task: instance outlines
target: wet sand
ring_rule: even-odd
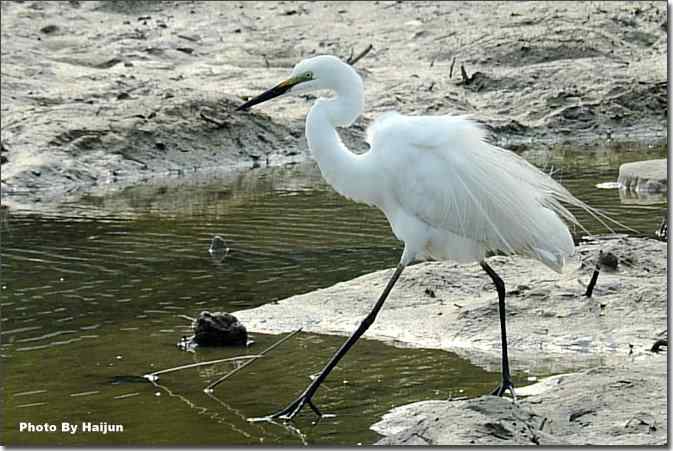
[[[345,58],[372,43],[374,50],[356,65],[366,82],[367,110],[355,126],[343,131],[344,141],[358,152],[367,149],[362,139],[367,124],[379,113],[394,109],[411,114],[470,114],[493,130],[493,140],[508,147],[539,146],[557,142],[665,141],[667,104],[666,51],[666,10],[664,2],[531,2],[339,2],[317,3],[125,1],[115,2],[2,2],[2,78],[1,85],[2,195],[4,204],[21,203],[29,208],[37,202],[59,202],[63,195],[103,189],[111,184],[138,184],[164,174],[198,175],[198,169],[217,166],[234,169],[309,158],[303,134],[303,120],[310,104],[304,99],[278,100],[246,114],[233,112],[245,96],[253,95],[281,80],[301,58],[328,52]]]

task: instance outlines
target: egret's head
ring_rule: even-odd
[[[345,68],[354,72],[351,67],[336,57],[328,55],[322,55],[303,60],[295,66],[289,78],[281,82],[272,88],[257,96],[237,108],[237,110],[244,110],[250,107],[285,94],[299,94],[324,89],[335,89],[339,81],[339,75],[342,74]]]

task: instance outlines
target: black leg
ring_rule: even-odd
[[[503,281],[493,269],[484,261],[479,264],[491,278],[496,287],[499,300],[499,312],[501,331],[502,357],[502,373],[501,384],[494,390],[492,394],[498,396],[502,396],[508,390],[510,391],[514,400],[516,400],[514,389],[510,374],[507,347],[506,322],[505,299],[505,286]]]
[[[308,405],[318,416],[321,416],[321,411],[312,403],[312,398],[318,388],[328,375],[341,359],[370,326],[374,321],[383,304],[400,275],[406,266],[399,264],[375,305],[371,311],[355,331],[331,358],[321,372],[307,387],[300,396],[283,409],[270,415],[267,419],[276,419],[291,420],[301,410],[304,405]]]

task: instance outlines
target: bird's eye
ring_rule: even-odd
[[[308,80],[312,79],[313,77],[313,73],[309,71],[304,74],[304,78]]]

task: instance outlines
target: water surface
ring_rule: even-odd
[[[248,423],[245,418],[264,415],[286,404],[308,383],[308,375],[315,373],[344,338],[302,334],[218,387],[211,397],[201,389],[231,368],[230,364],[192,369],[163,376],[155,387],[136,378],[153,370],[260,351],[279,337],[252,334],[256,343],[250,349],[200,349],[193,353],[180,352],[175,345],[181,336],[189,334],[189,323],[182,315],[195,316],[202,310],[235,312],[343,281],[396,264],[403,247],[394,238],[382,213],[343,199],[326,186],[313,164],[282,168],[260,169],[238,174],[212,172],[195,179],[176,178],[87,198],[52,209],[5,213],[2,224],[2,357],[4,369],[5,440],[6,444],[116,444],[203,445],[268,443],[279,444],[350,444],[374,442],[378,436],[367,428],[391,407],[419,400],[479,395],[494,387],[499,376],[476,367],[450,353],[436,350],[402,349],[363,339],[335,370],[315,400],[323,410],[338,415],[313,426],[310,411],[300,418],[295,431],[271,424]],[[665,148],[592,149],[581,152],[560,148],[553,152],[523,154],[537,165],[550,169],[576,196],[630,227],[650,235],[658,225],[667,205],[660,202],[624,203],[618,191],[595,189],[597,183],[615,181],[620,163],[665,156]],[[17,432],[20,421],[60,423],[89,421],[124,425],[124,434],[29,434]],[[224,259],[212,258],[207,251],[214,234],[227,239],[233,251]],[[581,212],[575,213],[592,233],[606,233],[604,228]],[[523,384],[531,374],[519,373],[516,380]]]

